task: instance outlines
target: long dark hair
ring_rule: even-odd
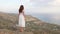
[[[24,9],[24,6],[22,4],[19,9],[19,13],[22,13]]]

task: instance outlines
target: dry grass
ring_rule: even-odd
[[[34,17],[30,16],[26,16],[26,27],[24,31],[26,32],[33,32],[35,34],[60,34],[60,26],[59,25],[51,24],[44,22],[43,22],[40,20]],[[21,34],[19,31],[19,27],[14,26],[17,24],[18,24],[18,15],[16,14],[12,14],[0,13],[0,34]],[[32,33],[30,33],[30,34],[31,34]]]

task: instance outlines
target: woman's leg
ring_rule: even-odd
[[[24,31],[24,27],[20,27],[20,32],[23,32]]]

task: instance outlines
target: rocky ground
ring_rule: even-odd
[[[25,29],[24,32],[32,32],[34,34],[60,34],[60,25],[52,24],[51,24],[44,22],[43,21],[29,15],[27,15],[25,16],[26,20],[26,27],[23,29]],[[15,26],[18,24],[18,15],[16,14],[3,13],[0,13],[0,34],[19,34],[19,27]]]

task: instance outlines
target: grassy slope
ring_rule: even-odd
[[[33,32],[35,34],[60,34],[60,26],[54,24],[50,24],[42,21],[34,17],[27,15],[29,16],[24,17],[26,18],[26,26],[25,31],[29,32]],[[12,33],[16,32],[14,33],[19,32],[19,27],[14,26],[17,24],[18,24],[18,15],[16,14],[10,14],[4,13],[0,13],[0,33],[3,32],[10,32],[10,33],[14,32]]]

